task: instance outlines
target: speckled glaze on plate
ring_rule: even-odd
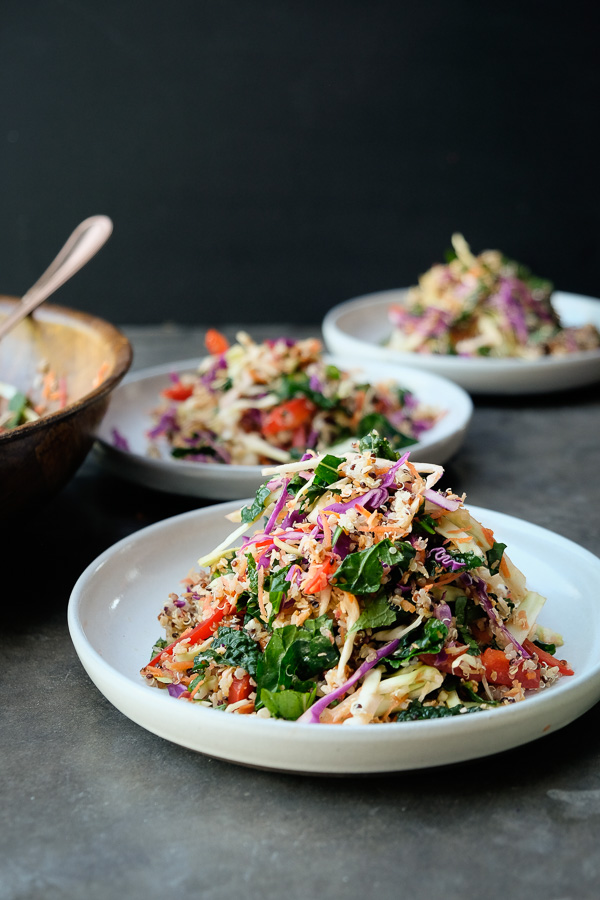
[[[384,346],[392,331],[388,316],[390,305],[404,303],[408,288],[373,293],[349,300],[332,308],[326,315],[322,324],[323,337],[329,351],[337,354],[377,360],[425,370],[454,381],[472,394],[512,395],[549,392],[586,386],[600,380],[600,349],[532,360],[479,357],[474,358],[401,352]],[[600,330],[600,300],[574,294],[557,291],[552,296],[553,304],[565,326],[583,325],[590,322]]]
[[[154,424],[149,412],[158,405],[161,389],[168,385],[170,373],[192,372],[198,367],[199,359],[166,364],[134,373],[127,378],[113,396],[107,413],[97,433],[97,442],[94,449],[96,458],[104,467],[113,473],[145,486],[169,492],[220,500],[237,499],[253,494],[264,480],[261,474],[261,466],[214,464],[173,459],[165,448],[164,455],[159,459],[147,456],[147,432]],[[331,357],[326,358],[345,370],[356,372],[356,377],[376,381],[393,380],[412,391],[420,401],[447,410],[447,414],[410,449],[412,457],[441,464],[454,455],[463,442],[472,414],[472,401],[467,393],[450,381],[428,373],[377,362],[358,363],[356,355],[354,359]],[[119,449],[114,442],[114,429],[128,441],[129,451]]]
[[[226,714],[173,699],[166,692],[146,686],[139,675],[161,630],[155,618],[162,604],[202,553],[209,551],[232,530],[224,515],[240,504],[226,503],[170,518],[140,531],[109,548],[84,571],[73,589],[68,608],[68,623],[73,643],[83,665],[95,685],[113,705],[134,722],[164,739],[207,755],[250,766],[298,773],[342,775],[418,769],[481,757],[524,744],[567,725],[600,699],[600,619],[596,597],[600,574],[600,560],[571,541],[525,521],[477,507],[469,507],[475,517],[494,530],[497,539],[507,544],[507,552],[526,575],[530,587],[548,597],[539,621],[564,635],[565,644],[561,651],[574,668],[576,674],[515,705],[446,719],[385,725],[317,725]]]

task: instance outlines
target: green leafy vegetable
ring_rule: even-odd
[[[300,395],[304,396],[315,404],[319,408],[328,410],[335,408],[338,404],[338,399],[325,396],[322,392],[311,388],[309,376],[304,372],[282,376],[281,383],[277,393],[279,398],[284,402]]]
[[[28,401],[26,396],[24,393],[17,391],[12,397],[8,404],[8,410],[14,414],[5,422],[4,428],[8,429],[16,427],[25,422],[25,411],[28,405]]]
[[[341,588],[351,593],[358,594],[374,593],[379,589],[383,575],[383,564],[393,567],[399,567],[401,571],[406,571],[411,559],[415,556],[415,550],[408,542],[402,542],[392,543],[391,539],[386,538],[373,546],[347,555],[331,580]]]
[[[369,431],[359,440],[359,450],[363,453],[368,450],[372,451],[374,456],[381,459],[385,459],[393,461],[398,461],[399,457],[399,453],[392,448],[386,437],[382,436],[376,431]]]
[[[159,638],[154,644],[151,651],[150,660],[152,660],[157,656],[160,651],[164,649],[168,646],[168,642],[164,638]]]
[[[246,575],[250,588],[251,594],[258,594],[258,574],[256,562],[251,552],[247,552],[245,555],[247,560],[247,570]]]
[[[261,652],[260,647],[244,629],[237,630],[224,626],[220,626],[209,649],[200,653],[194,658],[193,672],[202,672],[212,660],[222,664],[244,668],[251,676],[255,676]],[[220,648],[221,652],[217,652]]]
[[[321,485],[329,485],[339,480],[341,476],[338,470],[339,466],[344,462],[344,459],[330,454],[327,454],[315,468],[315,481],[312,483],[317,483]]]
[[[312,505],[314,501],[328,490],[329,486],[340,479],[340,474],[338,470],[339,465],[345,460],[342,458],[327,454],[315,468],[313,481],[302,498],[298,508],[302,511],[307,507]],[[287,487],[287,492],[294,497],[306,484],[306,480],[299,475],[295,475],[290,481]]]
[[[398,668],[404,662],[422,653],[437,654],[442,650],[449,628],[437,618],[428,618],[415,632],[410,632],[400,639],[400,643],[394,653],[385,658],[385,663],[393,668]]]
[[[171,456],[174,458],[184,458],[188,456],[202,454],[215,457],[217,454],[214,448],[208,445],[200,444],[200,445],[184,447],[176,447],[171,449]]]
[[[314,701],[316,690],[316,683],[312,690],[306,691],[289,690],[273,691],[263,688],[261,692],[261,700],[263,704],[269,711],[274,716],[290,720],[295,720],[299,718]]]
[[[336,645],[325,635],[320,632],[322,628],[330,629],[330,621],[325,615],[308,621],[301,627],[290,625],[275,629],[263,653],[259,659],[256,673],[258,702],[262,703],[262,690],[274,692],[281,688],[305,692],[313,689],[314,684],[310,679],[336,664],[339,658],[339,652]]]
[[[469,648],[469,652],[475,655],[480,655],[481,652],[477,641],[472,635],[468,626],[475,620],[481,617],[482,612],[481,607],[477,606],[471,598],[461,595],[456,598],[454,609],[455,613],[455,619],[457,630],[462,640]]]
[[[374,412],[363,417],[360,421],[357,428],[357,436],[362,437],[375,430],[389,441],[395,449],[401,449],[416,444],[417,440],[407,435],[396,428],[383,414]]]
[[[269,600],[272,605],[272,613],[269,620],[269,625],[278,614],[283,600],[287,594],[289,584],[286,579],[286,577],[292,564],[292,562],[286,566],[277,568],[272,571],[271,575],[266,578],[262,588],[269,593]]]
[[[471,551],[464,552],[456,551],[449,551],[448,555],[454,560],[461,563],[465,566],[465,570],[476,568],[484,565],[484,560],[479,556]]]
[[[351,631],[363,630],[368,628],[377,629],[387,627],[395,623],[397,618],[398,610],[388,602],[383,591],[365,603],[365,607],[355,624],[352,626]]]
[[[425,706],[417,700],[413,700],[407,709],[399,712],[396,718],[395,722],[403,722],[419,720],[433,719],[466,714],[480,711],[480,706],[466,707],[461,704],[452,707],[440,706]]]
[[[491,574],[496,574],[499,570],[506,544],[494,541],[494,543],[491,549],[487,551],[486,556],[488,568]]]
[[[269,627],[280,610],[282,602],[287,593],[289,586],[286,577],[292,564],[282,567],[274,568],[270,575],[265,576],[263,583],[263,591],[268,593],[270,602],[272,606],[272,613],[268,623]],[[245,554],[248,563],[246,576],[249,584],[249,591],[245,592],[246,610],[246,622],[251,618],[260,618],[261,614],[258,602],[258,571],[255,559],[250,552]]]
[[[436,524],[434,519],[427,514],[423,514],[417,519],[413,520],[413,531],[422,531],[428,534],[436,534]]]
[[[447,264],[458,258],[456,252],[453,248],[447,248],[444,252],[444,259]]]
[[[271,493],[266,484],[262,484],[257,491],[254,500],[250,506],[243,507],[241,511],[241,521],[248,524],[254,522],[260,515],[264,509],[266,501]]]

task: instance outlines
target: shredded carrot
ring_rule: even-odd
[[[493,530],[486,528],[482,526],[482,532],[485,538],[491,546],[493,546],[495,539]]]
[[[108,373],[110,367],[108,362],[104,361],[101,365],[92,383],[93,388],[100,386]]]
[[[332,540],[332,536],[331,529],[328,522],[327,517],[324,513],[320,517],[324,536],[323,547],[328,550],[331,546]]]
[[[264,593],[263,589],[264,579],[264,571],[261,566],[258,570],[258,599],[259,607],[261,612],[261,616],[266,623],[268,618],[264,601]]]
[[[311,608],[309,607],[302,612],[296,615],[293,623],[299,627],[310,617],[311,613]]]
[[[428,590],[432,587],[438,586],[449,583],[456,579],[457,575],[455,571],[444,575],[434,581],[427,583],[424,587],[425,590]]]
[[[204,678],[198,682],[190,693],[190,697],[193,698],[202,686],[204,682]]]
[[[44,377],[43,382],[42,392],[42,396],[46,399],[51,399],[51,392],[53,391],[56,379],[55,373],[53,371],[49,371]]]
[[[165,676],[165,671],[161,668],[154,666],[149,665],[145,667],[144,671],[156,676],[163,677]]]
[[[318,593],[328,585],[329,577],[334,572],[336,567],[333,563],[331,557],[320,564],[310,567],[308,578],[302,583],[302,590],[305,594]]]
[[[185,671],[193,666],[193,662],[189,661],[170,661],[166,667],[167,667],[173,671]]]
[[[381,533],[390,532],[395,532],[406,533],[406,527],[400,524],[396,525],[389,524],[391,525],[383,525],[373,526],[368,530],[370,530],[377,534]]]

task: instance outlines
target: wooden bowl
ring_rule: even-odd
[[[40,418],[0,434],[0,507],[5,523],[7,514],[25,510],[57,492],[72,476],[83,461],[92,445],[95,431],[107,409],[110,394],[131,366],[132,350],[129,341],[118,329],[104,320],[82,312],[45,303],[32,315],[19,324],[0,341],[0,380],[12,385],[46,407]],[[59,396],[43,397],[43,372],[52,372],[66,389],[67,402],[62,408]],[[11,312],[19,299],[0,295],[0,320]]]

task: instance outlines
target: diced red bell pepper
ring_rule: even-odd
[[[481,660],[484,665],[487,680],[492,684],[497,684],[509,686],[515,681],[519,682],[525,690],[534,690],[539,687],[540,679],[539,666],[535,669],[525,668],[523,662],[519,663],[515,674],[511,675],[509,671],[514,664],[506,656],[502,650],[491,648],[487,648],[481,656]]]
[[[523,647],[529,652],[537,655],[539,662],[551,667],[557,667],[559,671],[562,675],[573,675],[574,671],[570,666],[566,660],[559,660],[546,651],[536,645],[531,640],[527,639],[523,643]]]
[[[178,382],[171,387],[166,389],[161,392],[163,396],[169,399],[180,402],[189,398],[193,392],[193,386],[189,385],[185,385],[180,382]]]
[[[189,638],[191,645],[202,640],[206,640],[212,633],[215,627],[232,608],[230,604],[226,603],[223,607],[217,607],[210,616],[199,623],[193,628],[181,634],[179,638],[170,645],[163,649],[152,659],[148,665],[155,666],[164,654],[171,656],[174,648],[179,642],[185,638]]]
[[[315,409],[314,405],[304,397],[299,397],[285,402],[275,407],[266,414],[262,427],[262,431],[265,436],[272,437],[283,431],[294,431],[312,419]]]
[[[252,686],[250,682],[250,675],[246,673],[245,675],[240,678],[234,678],[231,684],[228,697],[228,703],[234,703],[247,698],[252,691]]]
[[[214,355],[218,355],[224,353],[229,347],[229,343],[226,337],[220,332],[212,328],[207,330],[205,337],[205,345],[209,354]]]

